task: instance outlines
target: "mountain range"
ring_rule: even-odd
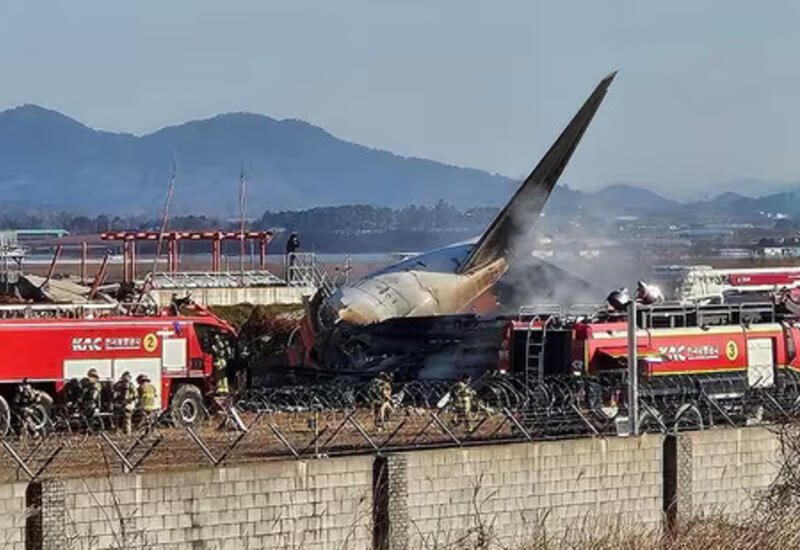
[[[238,212],[238,177],[243,165],[248,183],[248,204],[251,212],[346,204],[371,204],[393,207],[434,203],[441,198],[461,209],[477,206],[500,206],[519,183],[505,176],[413,157],[405,157],[338,139],[320,127],[296,119],[281,120],[250,113],[230,113],[169,127],[141,136],[96,130],[58,112],[31,104],[0,112],[0,190],[4,199],[2,210],[48,209],[90,214],[158,213],[163,203],[173,161],[177,166],[175,204],[179,211],[228,217]],[[728,188],[712,187],[723,192],[711,199],[682,203],[634,185],[615,185],[590,193],[559,186],[548,204],[548,213],[581,213],[597,216],[684,216],[688,214],[726,216],[762,216],[766,213],[782,213],[800,220],[800,187],[740,179]],[[778,191],[758,198],[756,190]]]
[[[502,176],[422,159],[404,157],[340,140],[320,128],[298,120],[278,120],[265,116],[246,113],[232,113],[165,128],[143,136],[94,130],[57,112],[30,104],[0,113],[0,185],[7,207],[54,208],[77,212],[137,213],[158,211],[163,203],[173,160],[177,163],[176,205],[186,212],[226,215],[238,212],[238,178],[243,165],[248,182],[248,203],[254,209],[297,209],[312,206],[358,203],[404,206],[411,203],[426,204],[443,198],[460,207],[498,204],[515,189],[512,181]]]

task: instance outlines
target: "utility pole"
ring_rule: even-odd
[[[246,210],[246,184],[244,168],[244,164],[242,164],[239,182],[239,199],[240,221],[240,270],[241,284],[244,285],[244,259],[246,252],[244,230],[245,232]]]
[[[627,306],[628,312],[627,324],[628,370],[628,394],[627,398],[628,406],[628,411],[631,433],[636,436],[639,436],[638,378],[637,321],[637,304],[636,299],[631,299]]]

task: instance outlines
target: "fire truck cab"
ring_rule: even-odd
[[[73,379],[81,381],[90,369],[96,370],[105,386],[109,388],[127,370],[135,381],[138,375],[146,375],[157,389],[162,409],[170,412],[173,422],[180,425],[192,424],[203,418],[205,397],[214,391],[214,341],[217,336],[228,342],[230,349],[235,350],[236,331],[227,323],[203,309],[187,316],[99,316],[92,318],[29,318],[0,320],[0,436],[8,430],[13,393],[22,380],[28,378],[32,385],[58,400],[63,398],[65,385]],[[104,408],[111,409],[111,403],[105,402]]]

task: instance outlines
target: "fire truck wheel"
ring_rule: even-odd
[[[28,425],[31,430],[38,432],[44,431],[49,422],[49,416],[48,407],[43,404],[37,404],[30,408],[30,415],[28,419]]]
[[[205,415],[205,409],[203,405],[203,399],[201,391],[195,386],[187,384],[179,387],[173,397],[170,409],[173,423],[177,426],[192,426],[202,421]]]
[[[11,418],[10,409],[8,404],[6,400],[0,395],[0,437],[7,435],[10,429]]]

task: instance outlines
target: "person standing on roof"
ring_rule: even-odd
[[[300,241],[297,233],[293,232],[288,239],[286,245],[286,278],[288,283],[294,278],[293,273],[293,269],[296,258],[295,254],[296,254],[300,247]]]

